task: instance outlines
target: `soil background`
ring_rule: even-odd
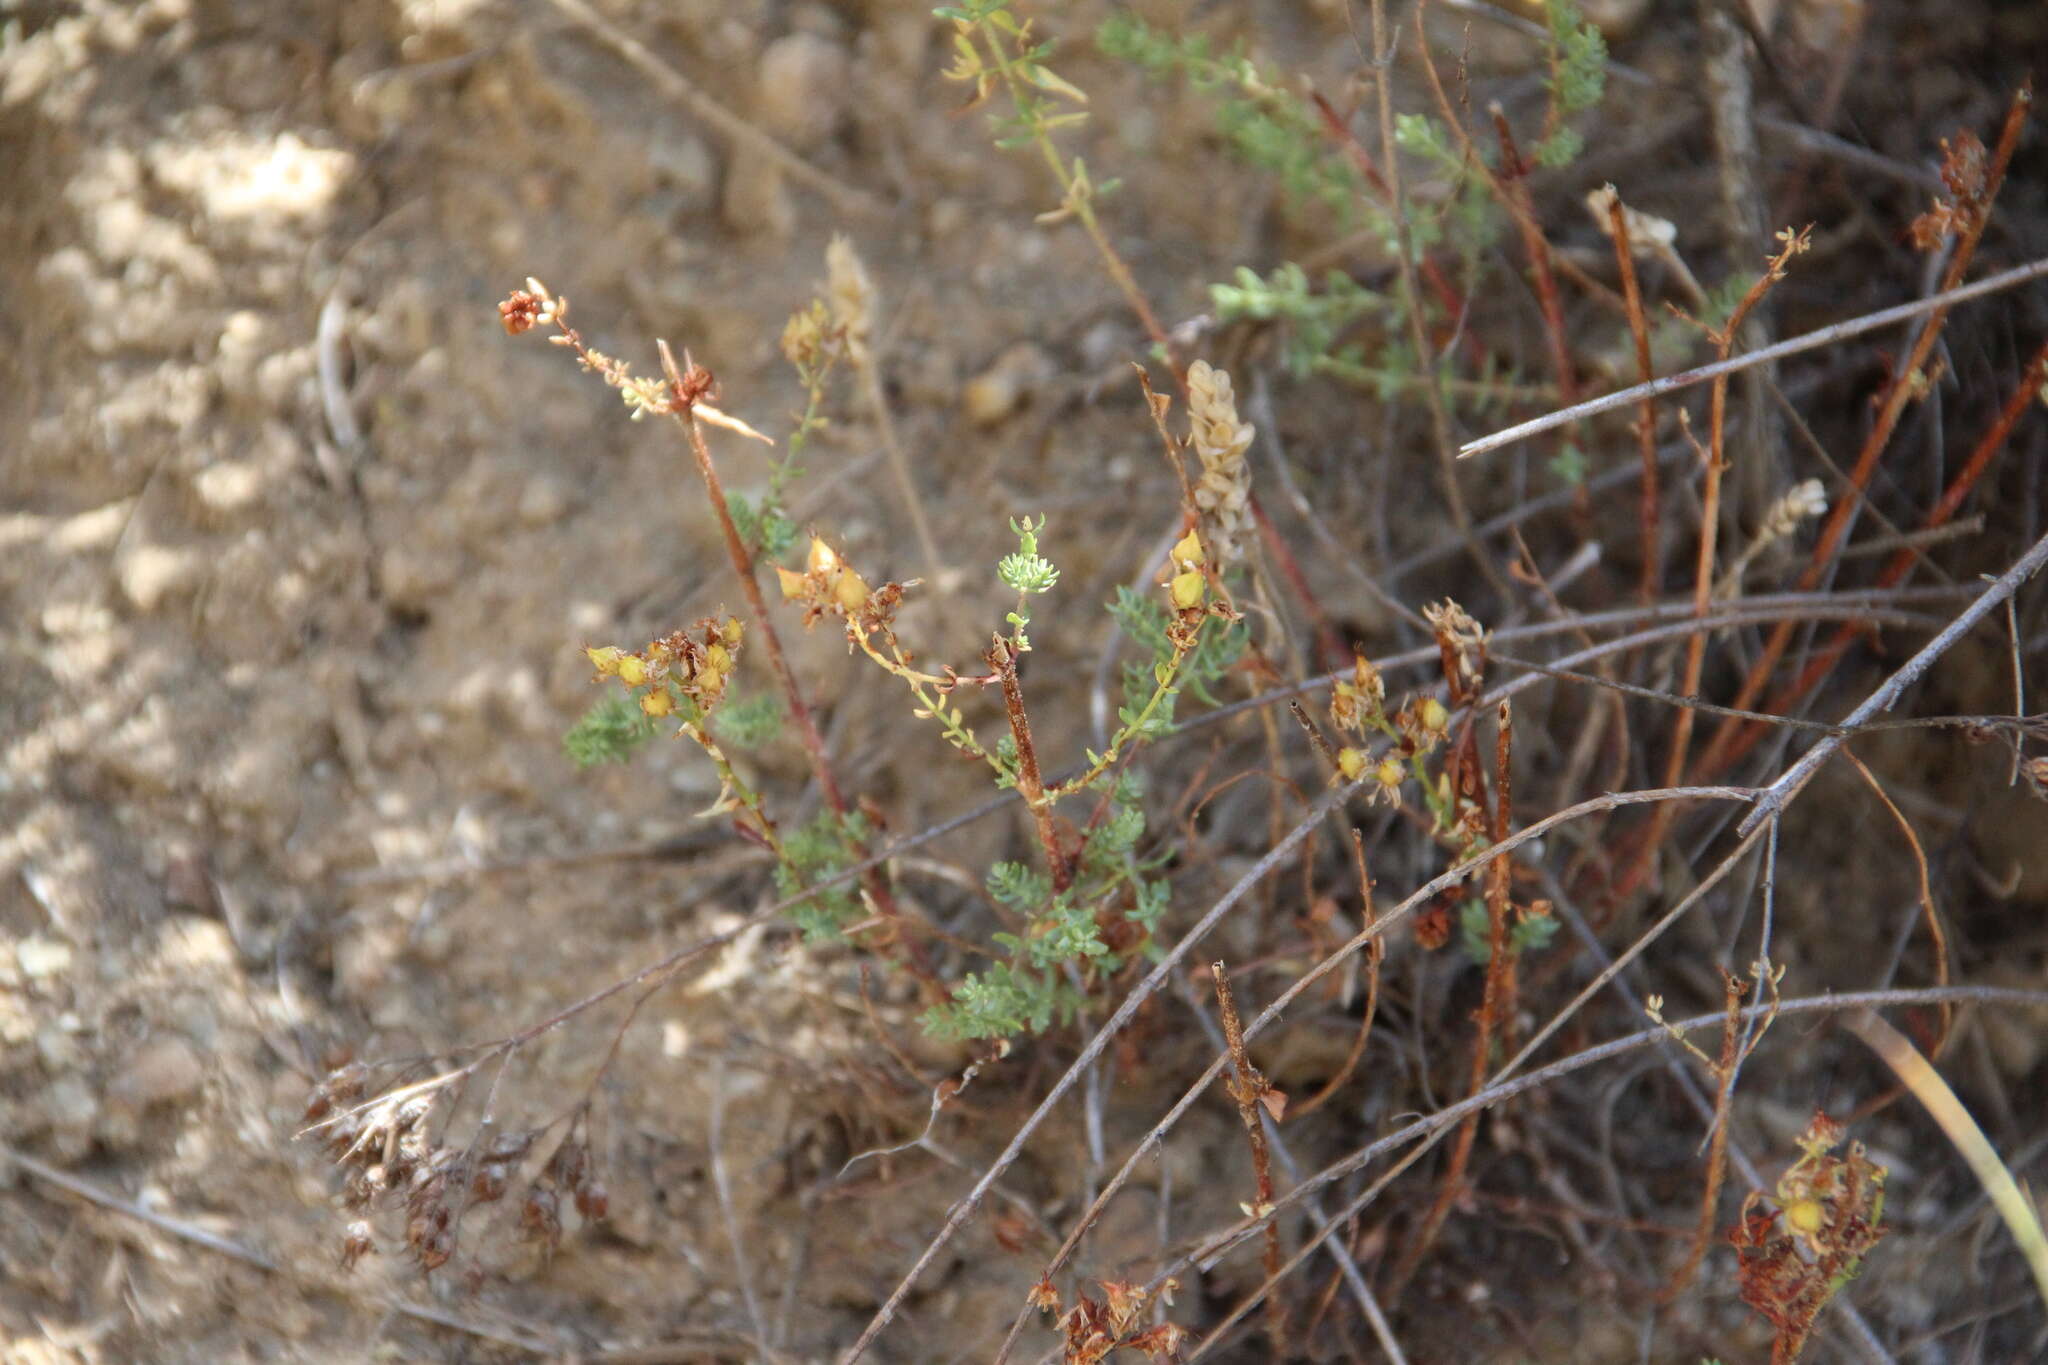
[[[636,1011],[600,1010],[531,1043],[491,1083],[502,1123],[541,1123],[589,1087],[610,1212],[545,1255],[481,1211],[465,1230],[465,1273],[423,1277],[392,1242],[344,1275],[336,1176],[316,1143],[294,1139],[314,1080],[344,1057],[439,1056],[504,1035],[746,916],[773,894],[755,851],[699,818],[717,783],[685,745],[655,745],[624,766],[577,771],[561,737],[596,695],[582,645],[642,641],[738,601],[686,449],[535,338],[507,338],[494,305],[531,275],[568,297],[590,341],[649,370],[659,335],[715,370],[726,408],[779,437],[802,394],[776,346],[784,320],[818,291],[829,236],[848,233],[876,281],[896,420],[958,585],[905,615],[909,636],[967,667],[1008,604],[984,567],[1012,546],[1007,518],[1043,514],[1063,587],[1035,622],[1034,693],[1066,759],[1079,757],[1106,600],[1174,525],[1176,495],[1129,375],[1147,346],[1077,227],[1036,223],[1054,195],[1031,153],[999,151],[944,69],[948,35],[923,4],[606,0],[600,20],[844,188],[823,193],[755,157],[565,8],[536,0],[2,5],[0,10],[0,1082],[0,1176],[0,1357],[25,1362],[759,1358],[762,1317],[791,1361],[842,1350],[1074,1049],[1031,1043],[972,1090],[926,1149],[835,1184],[850,1156],[919,1136],[929,1089],[967,1054],[920,1040],[910,982],[763,925]],[[1269,334],[1204,328],[1209,283],[1315,256],[1385,282],[1384,259],[1224,154],[1206,98],[1109,63],[1088,42],[1104,5],[1042,6],[1058,70],[1092,95],[1075,147],[1121,186],[1103,217],[1161,317],[1273,394],[1257,418],[1338,540],[1323,544],[1276,485],[1262,485],[1332,619],[1368,648],[1410,642],[1343,562],[1403,569],[1402,599],[1485,593],[1457,552],[1416,408],[1283,374]],[[1527,1208],[1449,1246],[1402,1316],[1416,1360],[1756,1359],[1764,1346],[1723,1275],[1707,1306],[1653,1345],[1615,1284]],[[1839,131],[1927,177],[1947,134],[1990,134],[2048,29],[2040,6],[1873,4],[1854,46],[1792,74],[1810,92],[1841,84]],[[1597,271],[1605,248],[1575,199],[1605,179],[1671,219],[1709,283],[1727,274],[1690,4],[1613,7],[1613,54],[1650,74],[1587,118],[1587,158],[1539,184],[1547,223]],[[1900,1257],[1858,1301],[1902,1360],[2018,1360],[2043,1320],[1937,1135],[1897,1111]],[[921,1286],[875,1360],[988,1359],[1058,1234],[1097,1187],[1103,1138],[1060,1116]],[[1947,739],[1885,750],[1943,836],[1968,980],[2043,985],[2048,824]],[[1883,815],[1845,780],[1805,806],[1783,953],[1806,989],[1869,984],[1886,963],[1910,870]],[[1915,294],[1924,265],[1902,240],[1928,189],[1766,140],[1771,222],[1823,220],[1821,250],[1778,311],[1787,334]],[[784,625],[842,767],[898,833],[923,829],[989,793],[824,631]],[[1102,1279],[1150,1269],[1162,1235],[1227,1224],[1247,1195],[1238,1118],[1220,1097],[1196,1110],[1077,1264]],[[870,422],[842,389],[793,508],[878,579],[925,573]],[[1136,5],[1161,26],[1197,25],[1353,108],[1370,109],[1356,6]],[[1950,411],[1911,428],[1913,442],[1970,441],[2042,333],[2040,292],[1982,306],[1954,329]],[[1973,1095],[2022,1176],[2048,1130],[2038,1023],[1972,1032]],[[1797,1040],[1745,1119],[1783,1159],[1810,1106],[1879,1082]],[[1125,1065],[1091,1113],[1124,1152],[1210,1055],[1156,1021],[1157,1066]],[[935,844],[903,889],[976,934],[955,882],[1030,845],[1009,809]],[[2040,530],[2039,423],[2017,434],[1986,537],[1953,574],[1997,569]],[[1447,53],[1465,45],[1479,98],[1540,109],[1540,74],[1526,40],[1440,12]],[[1266,799],[1244,790],[1206,817],[1185,894],[1225,885],[1259,851]],[[1985,254],[1998,266],[2048,255],[2039,133],[2029,135]],[[1672,1100],[1637,1098],[1668,1150],[1636,1215],[1687,1224],[1686,1157],[1700,1130]],[[1469,1012],[1470,973],[1421,964],[1395,959],[1409,1029]],[[1854,427],[1877,367],[1862,353],[1805,372],[1823,434]],[[1528,452],[1465,476],[1477,518],[1560,488]],[[1987,646],[1940,674],[1948,709],[2010,710],[2004,654]],[[1343,1003],[1268,1069],[1311,1087],[1346,1047]],[[750,776],[800,812],[817,803],[788,741],[747,756]],[[1174,1312],[1199,1325],[1258,1279],[1234,1260]],[[1408,1101],[1388,1094],[1304,1150],[1327,1161]],[[1495,327],[1544,371],[1534,310],[1514,298]],[[765,457],[737,440],[719,447],[728,485],[757,491]],[[1553,568],[1589,530],[1555,518],[1528,535]],[[1423,842],[1374,870],[1390,887],[1433,869]],[[1875,935],[1829,913],[1866,895],[1890,916]],[[1596,474],[1635,458],[1620,425],[1590,454]],[[1711,1009],[1719,993],[1704,966],[1673,994]],[[67,1174],[129,1207],[85,1201],[45,1173]],[[1250,931],[1220,945],[1236,961],[1261,955]],[[1625,497],[1590,523],[1631,526]],[[1632,567],[1598,572],[1624,598]]]

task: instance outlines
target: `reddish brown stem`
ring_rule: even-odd
[[[1709,432],[1694,585],[1693,614],[1697,618],[1707,615],[1714,577],[1724,457],[1728,375],[1719,375],[1711,382],[1709,411]],[[1729,356],[1742,323],[1781,278],[1791,256],[1804,248],[1804,235],[1789,236],[1762,276],[1748,289],[1723,328],[1709,332],[1718,360]],[[1676,804],[1658,809],[1652,816],[1648,830],[1617,883],[1616,891],[1624,896],[1640,884],[1655,858],[1677,810]],[[1666,770],[1670,785],[1675,785],[1687,762],[1696,712],[1682,707],[1676,719]],[[1699,693],[1707,634],[1698,631],[1688,638],[1679,695],[1690,697]]]
[[[789,665],[757,581],[751,556],[731,517],[725,495],[700,424],[691,407],[685,403],[676,413],[686,432],[734,570],[783,698],[797,728],[826,802],[835,815],[844,816],[849,808],[811,711]],[[892,921],[901,913],[878,869],[864,869],[859,880],[877,911]],[[900,947],[913,972],[928,983],[933,979],[921,944],[899,934]],[[672,387],[681,393],[684,381],[665,342],[659,347]]]
[[[2007,442],[2020,417],[2036,401],[2044,381],[2048,381],[2048,344],[2041,346],[1996,419],[1923,522],[1923,530],[1938,529],[1952,517]],[[1829,674],[1858,634],[1867,628],[1852,621],[1839,627],[1793,682],[1772,696],[1764,709],[1775,714],[1784,714]],[[1877,588],[1891,588],[1904,580],[1919,554],[1911,545],[1895,554],[1878,577]],[[1739,758],[1752,744],[1759,729],[1747,731],[1729,744],[1728,762]]]
[[[1252,1064],[1246,1052],[1242,1027],[1223,961],[1210,964],[1233,1074],[1227,1090],[1237,1107],[1248,1136],[1256,1183],[1256,1212],[1261,1216],[1272,1206],[1274,1198],[1269,1147],[1259,1111],[1269,1092],[1265,1077]],[[1287,1357],[1285,1312],[1277,1294],[1267,1296],[1268,1328],[1275,1360]],[[1264,1267],[1269,1280],[1279,1278],[1282,1257],[1277,1222],[1268,1220],[1264,1232]]]
[[[1819,535],[1807,566],[1797,581],[1796,591],[1811,590],[1831,563],[1875,467],[1909,399],[1916,391],[1915,376],[1921,374],[1941,336],[1951,305],[1944,305],[1931,312],[1904,365],[1897,369],[1880,401],[1878,419],[1864,442],[1850,476],[1855,495],[1837,498]],[[1960,284],[1983,234],[2031,106],[2031,82],[2017,91],[2009,107],[1977,207],[1960,236],[1939,288],[1944,292]],[[1724,770],[1754,743],[1760,732],[1731,717],[1723,721],[1694,769],[1698,781]],[[1787,621],[1773,630],[1730,706],[1749,710],[1763,690],[1790,642],[1798,623]]]
[[[1072,883],[1073,872],[1071,862],[1061,847],[1051,805],[1047,798],[1018,678],[1016,653],[1010,643],[998,636],[985,658],[999,679],[1018,760],[1017,787],[1031,813],[1046,860],[1055,893],[1066,890]]]
[[[1558,385],[1561,404],[1568,407],[1579,401],[1576,376],[1566,335],[1561,302],[1551,262],[1551,252],[1535,212],[1525,179],[1528,170],[1521,158],[1510,127],[1503,112],[1496,106],[1490,112],[1501,151],[1501,174],[1489,177],[1489,181],[1517,224],[1543,318],[1546,340]]]
[[[1488,957],[1481,1007],[1478,1013],[1470,1065],[1469,1094],[1478,1094],[1488,1083],[1492,1046],[1515,996],[1514,959],[1509,943],[1508,926],[1511,860],[1506,856],[1493,858],[1487,866],[1485,897],[1488,915]],[[1459,1127],[1434,1201],[1394,1271],[1386,1298],[1397,1300],[1443,1226],[1462,1188],[1477,1133],[1479,1113],[1474,1111]],[[1499,705],[1492,835],[1495,845],[1505,843],[1511,832],[1511,795],[1512,717],[1509,702]],[[1475,759],[1471,771],[1476,776],[1479,770]]]
[[[1654,399],[1646,396],[1638,406],[1635,429],[1643,472],[1640,490],[1639,514],[1642,562],[1639,586],[1639,599],[1647,605],[1654,601],[1661,578],[1662,558],[1660,515],[1659,462],[1656,449]],[[1641,381],[1647,383],[1655,378],[1648,332],[1627,224],[1627,215],[1619,195],[1613,195],[1608,201],[1608,217],[1634,350]]]

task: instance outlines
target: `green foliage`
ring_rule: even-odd
[[[1097,48],[1110,57],[1129,62],[1155,79],[1184,78],[1196,92],[1218,95],[1215,126],[1235,154],[1245,162],[1276,175],[1290,204],[1322,204],[1347,225],[1371,211],[1364,178],[1346,158],[1330,154],[1318,112],[1279,78],[1264,73],[1239,50],[1227,55],[1212,54],[1207,39],[1199,34],[1176,38],[1161,33],[1127,12],[1116,11],[1103,21],[1096,34]]]
[[[1010,861],[999,861],[990,870],[985,879],[989,893],[998,904],[1018,913],[1031,913],[1051,897],[1050,879],[1021,863]]]
[[[1061,571],[1051,562],[1038,554],[1036,534],[1045,528],[1043,518],[1034,523],[1029,516],[1020,521],[1011,518],[1010,528],[1019,537],[1019,550],[1003,557],[998,566],[998,577],[1007,586],[1020,593],[1040,594],[1050,590],[1057,582]]]
[[[1168,635],[1169,618],[1166,609],[1153,598],[1120,586],[1108,609],[1127,637],[1150,656],[1142,661],[1127,661],[1123,671],[1123,702],[1118,713],[1126,726],[1137,721],[1137,709],[1156,687],[1156,669],[1173,655]],[[1209,688],[1236,664],[1249,640],[1249,628],[1241,623],[1218,629],[1211,625],[1182,663],[1176,684],[1207,706],[1218,702]],[[1173,725],[1174,696],[1168,695],[1146,720],[1139,734],[1155,738]]]
[[[1363,287],[1344,272],[1333,269],[1326,276],[1321,291],[1316,290],[1301,266],[1288,262],[1263,279],[1245,266],[1236,270],[1233,284],[1213,284],[1208,288],[1219,322],[1226,323],[1243,319],[1287,322],[1290,328],[1285,355],[1288,371],[1298,379],[1309,374],[1319,358],[1334,354],[1338,338],[1360,318],[1389,310],[1390,300]]]
[[[1603,35],[1597,27],[1585,21],[1577,0],[1552,0],[1544,6],[1550,49],[1550,73],[1546,84],[1558,110],[1565,114],[1576,113],[1595,106],[1604,94],[1607,51]]]
[[[761,693],[753,696],[728,698],[717,710],[712,721],[713,730],[720,739],[740,749],[758,748],[773,741],[781,731],[782,709],[773,695]]]
[[[1036,523],[1028,516],[1021,521],[1010,519],[1010,529],[1018,536],[1019,549],[999,561],[997,571],[999,580],[1019,595],[1017,608],[1007,614],[1006,619],[1013,631],[1012,638],[1020,652],[1031,648],[1026,631],[1030,618],[1026,598],[1045,593],[1057,584],[1060,574],[1058,567],[1038,553],[1037,535],[1044,529],[1045,521],[1041,517]]]
[[[869,821],[857,811],[841,817],[827,810],[783,839],[784,858],[776,864],[774,876],[781,896],[788,897],[842,873],[857,864],[874,832]],[[827,941],[837,937],[841,928],[861,915],[861,904],[851,884],[844,882],[823,889],[792,909],[791,918],[810,941]]]
[[[1491,924],[1485,901],[1473,896],[1460,906],[1460,935],[1461,947],[1466,956],[1477,965],[1485,966],[1490,956]],[[1518,957],[1526,952],[1542,950],[1554,939],[1561,924],[1554,915],[1521,915],[1514,916],[1508,931],[1507,950],[1511,957]]]
[[[1042,1032],[1057,1021],[1069,1022],[1080,1000],[1069,984],[1054,974],[1037,972],[1000,962],[987,971],[967,977],[956,987],[952,1002],[930,1008],[921,1021],[928,1032],[941,1039],[958,1040],[1008,1036],[1025,1031]]]
[[[1557,168],[1571,164],[1582,153],[1585,139],[1565,122],[1569,116],[1595,106],[1604,94],[1607,50],[1599,28],[1585,21],[1576,0],[1554,0],[1544,6],[1548,37],[1548,72],[1545,83],[1550,96],[1550,112],[1545,124],[1549,131],[1534,148],[1534,159],[1539,166]]]
[[[728,508],[742,541],[753,554],[773,560],[786,555],[797,539],[798,527],[787,516],[781,503],[783,467],[777,467],[775,485],[764,497],[758,508],[745,497],[738,494],[728,494]]]
[[[1585,452],[1574,442],[1566,439],[1547,464],[1551,471],[1562,483],[1577,488],[1585,482],[1590,466]]]
[[[1023,933],[993,935],[1008,958],[965,979],[950,1002],[928,1010],[922,1023],[935,1036],[954,1039],[995,1037],[1045,1029],[1054,1018],[1066,1021],[1081,998],[1073,983],[1118,970],[1136,955],[1157,953],[1152,939],[1171,900],[1166,882],[1143,876],[1147,868],[1133,855],[1145,832],[1142,782],[1129,774],[1098,780],[1094,789],[1108,797],[1109,809],[1089,832],[1074,885],[1055,896],[1048,877],[1017,862],[998,862],[986,876],[988,892],[999,905],[1028,919]],[[1102,925],[1120,918],[1142,931],[1128,952],[1115,951],[1103,940]]]
[[[564,734],[564,749],[579,770],[610,762],[623,763],[643,744],[657,736],[658,727],[629,696],[609,693],[593,704],[581,719]]]

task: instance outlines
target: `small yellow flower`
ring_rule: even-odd
[[[719,628],[719,638],[727,647],[738,647],[743,634],[743,624],[737,617],[727,616]]]
[[[842,562],[836,551],[820,538],[814,537],[810,545],[807,558],[807,569],[809,573],[821,575],[830,575],[841,567]]]
[[[659,718],[670,714],[673,710],[673,700],[666,688],[657,688],[642,696],[640,702],[643,713],[650,717]]]
[[[1797,1236],[1810,1237],[1819,1232],[1824,1225],[1826,1213],[1820,1201],[1810,1197],[1794,1199],[1784,1207],[1783,1214],[1786,1224]]]
[[[1200,567],[1205,561],[1205,553],[1199,535],[1192,527],[1172,548],[1169,553],[1173,563],[1184,568]]]
[[[1442,702],[1432,696],[1421,701],[1419,716],[1423,728],[1427,733],[1442,734],[1447,729],[1448,713]]]
[[[806,576],[777,565],[776,571],[784,600],[799,600],[806,595],[808,585]]]
[[[1199,607],[1203,602],[1206,592],[1206,578],[1199,570],[1191,569],[1175,575],[1170,584],[1170,598],[1175,608],[1184,611]]]
[[[856,612],[866,605],[870,591],[861,577],[850,569],[846,569],[837,576],[833,586],[833,597],[840,607],[848,613]]]
[[[1380,762],[1375,772],[1376,779],[1387,791],[1393,791],[1400,786],[1405,776],[1405,771],[1396,759],[1389,757]]]
[[[1366,756],[1361,750],[1351,747],[1345,747],[1339,751],[1337,758],[1338,769],[1346,781],[1356,781],[1365,770]]]
[[[600,675],[612,676],[618,674],[623,652],[615,646],[587,647],[585,653]]]
[[[629,687],[637,687],[647,682],[647,670],[644,661],[632,655],[623,655],[618,661],[615,671],[618,677]]]

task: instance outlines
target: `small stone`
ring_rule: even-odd
[[[717,169],[712,153],[702,140],[684,133],[663,130],[651,137],[647,154],[650,167],[658,177],[670,183],[695,205],[708,202],[715,188]]]
[[[779,241],[785,240],[793,233],[796,223],[796,209],[781,169],[759,158],[743,157],[734,160],[728,167],[720,207],[722,219],[727,227],[738,234],[766,236]]]
[[[164,1035],[145,1042],[130,1058],[106,1090],[109,1109],[137,1116],[156,1106],[183,1102],[197,1096],[205,1076],[205,1066],[193,1044],[176,1035]]]
[[[201,501],[208,509],[217,513],[232,513],[255,503],[260,496],[262,487],[261,474],[254,465],[241,461],[229,460],[215,463],[200,471],[195,481],[195,489]]]
[[[845,117],[850,93],[849,58],[844,46],[812,32],[794,32],[770,42],[764,50],[758,72],[760,113],[763,123],[799,151],[811,149],[831,137]]]
[[[521,493],[517,508],[518,519],[526,526],[535,529],[554,524],[561,519],[569,509],[570,501],[567,491],[558,480],[543,476],[530,479]]]
[[[24,977],[31,981],[41,981],[68,974],[73,960],[73,950],[69,944],[61,940],[32,935],[17,943],[15,950],[16,961]]]
[[[963,413],[972,425],[983,428],[993,427],[1005,420],[1021,407],[1027,399],[1052,376],[1053,363],[1041,348],[1027,342],[1013,346],[1001,354],[990,368],[963,386],[961,401]]]
[[[195,586],[202,575],[203,563],[198,553],[190,549],[144,544],[133,547],[122,556],[118,573],[123,592],[138,609],[146,613],[152,612],[168,599]]]
[[[90,1153],[100,1106],[89,1087],[76,1075],[61,1077],[51,1083],[43,1093],[39,1107],[48,1131],[46,1155],[58,1166],[70,1166],[82,1160]]]

